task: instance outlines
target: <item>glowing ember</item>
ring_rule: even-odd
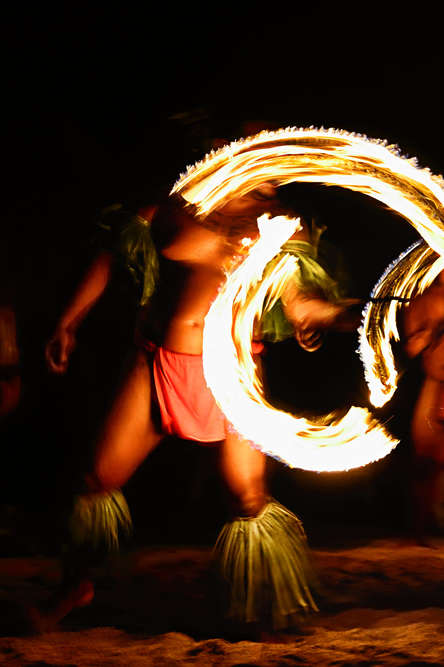
[[[267,182],[278,186],[296,181],[335,185],[364,193],[384,203],[404,217],[415,227],[430,247],[412,256],[409,252],[400,259],[401,271],[392,266],[375,288],[373,296],[395,295],[407,298],[414,290],[422,291],[443,267],[441,257],[437,261],[430,248],[440,255],[444,255],[444,195],[442,179],[417,166],[416,161],[403,158],[395,147],[380,141],[336,130],[288,128],[274,132],[266,132],[228,145],[190,168],[176,183],[172,192],[180,194],[195,209],[196,215],[206,215],[232,198],[241,196]],[[292,232],[288,220],[261,218],[259,222],[261,237],[251,246],[244,262],[231,273],[206,318],[204,337],[204,365],[207,381],[217,401],[235,428],[265,452],[281,459],[290,465],[312,470],[336,470],[353,468],[385,456],[397,444],[365,410],[353,406],[342,420],[331,417],[327,423],[313,423],[273,408],[265,400],[250,349],[255,319],[260,317],[265,302],[279,298],[288,276],[296,270],[296,260],[287,255],[282,258],[266,281],[262,279],[263,270]],[[398,338],[395,315],[400,302],[382,302],[366,307],[361,335],[360,350],[373,404],[381,405],[391,397],[396,387],[396,376],[390,342]],[[256,290],[253,298],[245,308],[245,297],[250,289]]]

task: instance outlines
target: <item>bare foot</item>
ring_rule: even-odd
[[[39,608],[35,606],[30,606],[26,609],[26,613],[32,633],[41,634],[54,631],[61,620],[75,608],[85,606],[91,603],[94,596],[94,586],[91,580],[83,580],[70,588],[57,593],[45,606],[45,608]]]

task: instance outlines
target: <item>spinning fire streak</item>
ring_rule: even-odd
[[[250,138],[231,143],[188,169],[175,184],[172,193],[178,193],[192,206],[197,216],[207,215],[231,199],[244,195],[267,181],[279,186],[293,182],[317,182],[357,191],[379,200],[408,220],[424,239],[425,243],[415,244],[387,269],[372,293],[373,300],[364,309],[360,338],[360,352],[372,404],[377,407],[384,405],[396,390],[397,375],[391,343],[400,340],[395,318],[403,300],[422,292],[444,267],[444,180],[418,167],[416,160],[403,158],[396,146],[339,130],[307,128],[290,128],[271,132],[262,132]],[[229,273],[205,320],[203,358],[207,382],[221,408],[235,429],[261,450],[291,466],[308,470],[331,471],[351,469],[381,459],[398,444],[366,409],[352,406],[343,418],[330,415],[321,422],[312,422],[274,408],[266,401],[251,350],[254,323],[260,319],[262,312],[279,298],[289,277],[297,270],[297,259],[285,254],[267,278],[263,279],[264,270],[297,228],[298,221],[264,215],[258,221],[260,236],[250,247],[245,259]],[[395,295],[395,300],[383,299]]]

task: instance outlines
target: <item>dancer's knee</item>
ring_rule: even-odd
[[[123,482],[120,476],[104,469],[96,468],[95,470],[85,475],[83,481],[83,492],[88,494],[101,493],[105,493],[121,487]]]
[[[246,517],[253,517],[259,514],[268,502],[268,497],[262,484],[257,484],[257,485],[250,487],[239,492],[235,497],[236,511],[239,515]]]

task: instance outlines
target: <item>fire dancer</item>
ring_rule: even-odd
[[[84,476],[83,485],[73,504],[63,587],[46,612],[33,613],[35,624],[43,630],[57,622],[74,607],[89,603],[95,593],[88,569],[93,554],[117,548],[120,534],[130,531],[131,518],[120,489],[167,433],[198,442],[220,442],[220,469],[232,499],[235,519],[224,526],[214,552],[226,582],[229,615],[238,623],[255,624],[266,618],[277,628],[291,626],[302,613],[317,610],[310,588],[312,579],[304,531],[298,518],[268,495],[266,483],[266,457],[230,427],[205,383],[202,364],[202,342],[204,318],[232,262],[240,251],[242,237],[257,235],[257,218],[265,212],[274,215],[283,213],[273,185],[265,184],[219,208],[205,218],[194,218],[179,197],[140,212],[122,231],[120,238],[132,267],[142,264],[142,310],[133,362],[103,428],[91,470]],[[310,350],[319,345],[316,332],[328,328],[349,328],[356,325],[355,317],[334,296],[334,283],[317,262],[309,230],[304,226],[295,239],[304,245],[306,260],[301,253],[300,263],[308,269],[306,289],[296,282],[289,287],[281,306],[292,334]],[[61,374],[66,370],[75,341],[75,330],[108,284],[114,256],[106,250],[97,257],[61,319],[46,351],[49,368]],[[271,335],[281,314],[273,313],[264,327],[267,336],[277,339],[281,334]]]

